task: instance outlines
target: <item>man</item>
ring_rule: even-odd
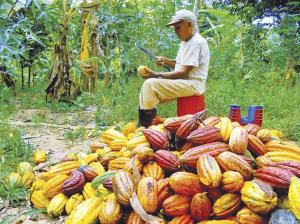
[[[183,97],[203,94],[205,91],[205,83],[207,78],[210,55],[209,54],[209,49],[206,40],[199,34],[196,17],[192,11],[186,10],[178,10],[171,21],[167,26],[173,26],[176,34],[181,41],[177,55],[176,60],[174,60],[164,57],[157,57],[157,64],[161,65],[161,66],[165,64],[173,68],[175,68],[174,71],[161,73],[162,72],[156,72],[149,69],[144,78],[147,78],[141,89],[139,99],[139,126],[148,127],[151,123],[157,112],[156,108],[159,103],[171,101],[179,97]]]

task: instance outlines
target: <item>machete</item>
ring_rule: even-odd
[[[135,43],[136,47],[150,58],[156,60],[156,56],[152,53],[147,50],[139,45],[139,44],[136,43],[136,45]],[[165,65],[162,66],[170,72],[171,70],[171,68],[167,65],[163,64]]]

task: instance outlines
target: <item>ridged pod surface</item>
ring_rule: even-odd
[[[71,213],[69,217],[67,219],[65,223],[66,224],[80,224],[85,223],[89,224],[96,223],[97,219],[98,221],[98,216],[100,212],[102,200],[101,199],[97,197],[94,197],[84,201],[77,206]]]
[[[274,192],[272,187],[268,184],[259,180],[251,180],[253,181],[248,181],[246,182],[241,190],[241,198],[245,205],[254,212],[263,215],[269,214],[272,210],[274,210],[277,205],[277,194]]]
[[[237,221],[241,224],[267,224],[268,222],[268,220],[262,216],[259,215],[250,210],[249,208],[245,207],[239,211],[236,216],[237,217]]]
[[[206,186],[211,188],[215,188],[219,186],[221,182],[222,178],[222,173],[220,168],[216,160],[212,156],[208,155],[201,155],[198,160],[197,165],[197,173],[201,183]]]
[[[222,189],[226,192],[232,192],[230,193],[238,192],[236,193],[240,192],[240,191],[244,185],[244,180],[241,174],[237,172],[233,171],[227,171],[223,173],[222,184]]]
[[[169,146],[169,142],[167,137],[165,133],[161,133],[163,132],[156,130],[146,129],[142,131],[145,136],[147,140],[153,148],[158,149],[167,149]]]
[[[70,196],[73,194],[81,192],[83,190],[83,186],[86,184],[84,174],[77,170],[72,170],[71,172],[71,176],[66,180],[64,182],[62,187],[62,191],[65,195]]]
[[[195,144],[205,144],[213,142],[221,141],[220,129],[212,126],[208,126],[206,127],[201,127],[191,132],[189,136],[187,136],[186,140]]]
[[[45,193],[41,190],[36,190],[32,192],[31,197],[30,199],[34,207],[38,209],[42,209],[47,208],[50,202],[48,198],[46,197]]]
[[[207,196],[207,192],[203,192],[205,193],[198,193],[193,196],[190,207],[190,213],[191,215],[195,221],[200,221],[209,219],[210,214],[212,210],[212,206],[211,202]]]
[[[158,165],[161,167],[165,170],[170,172],[174,172],[178,170],[180,167],[181,166],[179,160],[176,155],[175,155],[169,151],[165,150],[157,150],[154,155],[154,158]]]
[[[228,152],[223,152],[216,157],[218,163],[224,172],[225,171],[234,171],[238,172],[243,176],[244,180],[251,180],[253,176],[253,170],[251,166],[243,159],[238,155],[234,154],[236,153]]]
[[[118,171],[114,176],[112,180],[113,188],[114,193],[116,194],[117,200],[120,204],[127,206],[129,205],[129,200],[133,193],[133,185],[132,178],[131,174],[125,171]]]
[[[215,213],[215,217],[220,218],[226,218],[234,214],[240,209],[241,205],[241,199],[239,195],[234,193],[227,193],[223,195],[214,203],[213,208],[213,212]]]
[[[82,202],[83,202],[84,199],[82,194],[76,193],[78,194],[73,194],[68,200],[66,204],[65,209],[67,214],[70,215],[73,210]]]
[[[198,128],[199,124],[196,118],[192,118],[190,119],[189,119],[183,122],[177,130],[176,132],[176,136],[182,139],[186,139],[187,136],[192,132]]]
[[[179,159],[181,163],[190,167],[196,168],[196,165],[198,160],[201,155],[205,154],[210,155],[214,157],[225,151],[229,150],[229,148],[227,144],[220,142],[213,142],[215,143],[210,143],[195,147],[189,149],[184,153],[181,155]]]
[[[125,224],[145,224],[145,221],[142,220],[138,214],[134,211],[132,211],[129,216],[127,220],[127,223]]]
[[[155,179],[151,177],[143,177],[139,182],[137,190],[137,194],[142,206],[147,213],[151,213],[155,212],[158,206],[158,185]]]
[[[259,140],[259,138],[253,135],[249,134],[248,137],[248,148],[253,154],[257,156],[261,156],[268,152],[267,149],[262,141]]]
[[[47,212],[49,216],[56,217],[57,217],[63,213],[64,211],[65,205],[68,199],[64,194],[60,193],[58,194],[52,198],[47,208]]]
[[[64,182],[70,177],[66,175],[58,175],[54,177],[47,181],[44,187],[44,191],[45,193],[48,198],[52,198],[56,195],[60,193],[62,193],[62,188],[64,184]]]
[[[221,137],[223,142],[228,142],[229,139],[232,131],[232,123],[230,119],[226,117],[221,117],[220,120],[221,121],[214,126],[220,129],[220,131]]]
[[[109,224],[118,223],[122,217],[122,210],[120,205],[114,197],[112,197],[103,202],[100,206],[101,208],[99,214],[99,219],[101,224]]]
[[[176,172],[169,177],[169,184],[172,190],[177,194],[185,195],[188,196],[192,196],[198,193],[204,192],[205,190],[204,186],[200,183],[198,176],[195,174],[187,172]]]
[[[231,151],[237,154],[244,154],[247,149],[248,141],[248,133],[245,127],[240,126],[235,128],[234,128],[231,133],[229,140],[229,145],[230,151]]]
[[[143,175],[147,177],[147,176],[152,177],[157,181],[164,178],[164,172],[162,168],[155,162],[150,162],[146,164],[143,168]]]
[[[291,211],[292,211],[297,218],[298,219],[300,219],[300,197],[299,199],[300,191],[300,179],[296,177],[293,177],[291,180],[291,182],[288,193],[289,202]]]
[[[176,217],[181,215],[188,214],[191,200],[191,198],[187,196],[181,195],[173,195],[165,200],[162,205],[163,210],[163,214],[168,215],[166,216]]]
[[[178,216],[174,218],[169,222],[167,223],[170,224],[194,224],[194,221],[191,215],[187,214],[183,214],[185,215]]]

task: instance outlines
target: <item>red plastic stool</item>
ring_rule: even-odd
[[[205,94],[197,96],[182,97],[177,99],[177,116],[182,116],[188,114],[194,114],[201,111],[205,110]]]

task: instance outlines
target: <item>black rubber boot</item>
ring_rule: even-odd
[[[139,120],[137,126],[138,127],[142,126],[146,128],[148,128],[151,124],[153,119],[157,114],[157,109],[147,110],[139,109]]]

